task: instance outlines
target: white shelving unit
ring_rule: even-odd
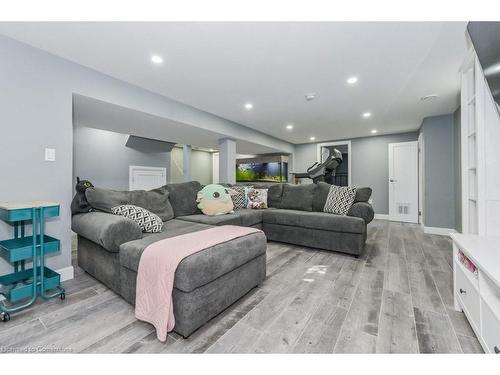
[[[454,299],[455,309],[465,313],[485,352],[500,355],[500,237],[486,237],[474,235],[450,234],[453,240],[454,270]],[[459,251],[478,269],[476,273],[465,267],[460,260]]]
[[[472,48],[461,69],[462,80],[461,85],[461,127],[462,181],[462,232],[467,234],[490,235],[500,234],[500,117],[485,78],[475,51]]]

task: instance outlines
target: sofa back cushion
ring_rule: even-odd
[[[282,197],[285,184],[279,183],[269,186],[268,191],[268,207],[279,208],[281,208]]]
[[[168,184],[163,187],[168,190],[170,202],[173,208],[174,216],[176,217],[197,214],[201,213],[197,206],[197,193],[202,190],[201,184],[197,181],[191,181],[182,183]]]
[[[291,209],[305,211],[311,211],[314,209],[312,207],[313,199],[316,189],[316,184],[293,185],[289,184],[285,184],[283,187],[283,192],[281,202],[281,208],[286,209]]]
[[[112,208],[117,206],[129,204],[141,207],[159,216],[163,222],[174,218],[174,212],[169,200],[169,192],[163,187],[147,191],[142,190],[128,191],[119,191],[94,187],[86,190],[85,193],[87,200],[94,209],[109,213],[112,213]]]
[[[316,191],[314,196],[313,203],[313,211],[318,212],[322,212],[326,202],[331,185],[327,183],[323,182],[318,182]],[[372,188],[367,187],[356,188],[356,195],[353,203],[360,202],[368,202],[372,192]]]

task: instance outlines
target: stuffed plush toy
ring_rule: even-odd
[[[237,192],[233,190],[217,184],[211,184],[204,187],[197,195],[198,208],[206,215],[212,216],[221,215],[229,213],[234,213],[234,207],[231,195],[237,194]]]
[[[77,183],[75,188],[76,194],[73,199],[71,205],[71,211],[72,215],[81,213],[85,213],[93,211],[93,209],[88,202],[85,195],[85,191],[90,187],[94,187],[92,183],[87,180],[81,180],[77,176]]]

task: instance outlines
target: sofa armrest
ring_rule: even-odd
[[[138,224],[127,218],[111,214],[100,212],[91,212],[89,213],[80,214],[72,216],[72,230],[78,234],[100,245],[110,252],[118,252],[121,244],[142,238],[142,232]]]
[[[373,220],[374,216],[374,211],[372,207],[369,203],[365,202],[357,202],[353,204],[349,210],[347,215],[350,216],[358,217],[364,219],[365,223],[367,224],[371,222]]]

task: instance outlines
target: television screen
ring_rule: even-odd
[[[242,163],[236,165],[236,182],[286,182],[288,173],[288,163],[284,162],[269,162],[267,163]]]
[[[470,36],[484,73],[487,82],[497,105],[497,109],[499,109],[500,103],[500,22],[469,22],[467,29]]]

